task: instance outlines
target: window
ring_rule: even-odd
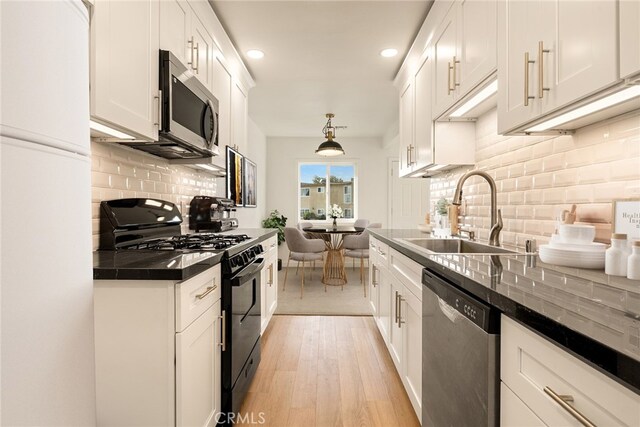
[[[300,192],[299,205],[300,219],[307,220],[326,220],[326,212],[331,205],[336,204],[342,208],[344,219],[353,219],[357,213],[357,186],[356,165],[352,163],[299,163],[299,183],[298,187]]]
[[[352,187],[350,183],[349,185],[345,185],[343,190],[344,194],[344,203],[346,204],[350,204],[352,201]]]

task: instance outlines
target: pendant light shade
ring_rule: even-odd
[[[323,132],[327,140],[320,144],[315,152],[319,155],[324,156],[332,156],[343,155],[345,154],[344,150],[340,144],[333,139],[335,134],[335,127],[331,125],[331,120],[335,115],[331,113],[327,113],[326,116],[328,119],[327,123],[323,129]]]

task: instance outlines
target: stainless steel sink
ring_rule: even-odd
[[[518,252],[507,250],[502,248],[470,241],[457,239],[441,239],[419,238],[407,238],[403,239],[397,239],[416,246],[431,252],[451,254],[456,253],[481,254],[515,254]]]

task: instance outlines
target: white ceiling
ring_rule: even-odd
[[[430,7],[431,1],[425,0],[401,1],[272,1],[210,0],[215,11],[255,80],[257,85],[249,94],[249,115],[267,136],[322,136],[321,131],[326,121],[324,113],[335,113],[334,126],[346,125],[349,129],[337,130],[337,141],[342,137],[382,137],[398,118],[398,95],[393,80]],[[383,58],[378,54],[383,48],[398,48],[399,54],[393,58]],[[248,58],[245,52],[250,49],[261,49],[266,56],[259,60]]]

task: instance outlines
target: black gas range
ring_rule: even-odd
[[[221,375],[221,404],[223,413],[237,413],[260,361],[261,289],[260,279],[264,261],[260,256],[264,250],[256,240],[245,234],[198,233],[194,234],[181,234],[182,216],[175,204],[163,200],[143,198],[129,198],[101,202],[99,251],[128,251],[192,253],[209,252],[222,253],[221,267],[222,275],[221,309],[226,320],[223,324],[227,344],[222,350]],[[221,420],[234,418],[222,416]]]

